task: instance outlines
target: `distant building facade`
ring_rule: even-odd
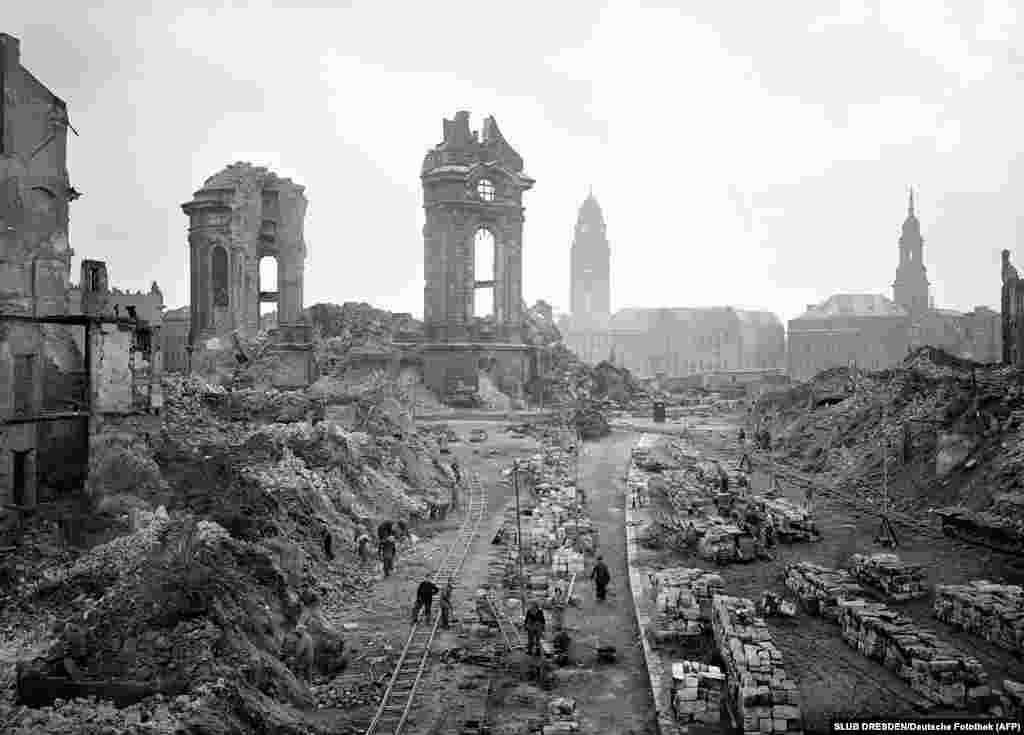
[[[639,377],[658,377],[677,378],[717,371],[748,369],[782,369],[785,365],[785,335],[782,323],[775,315],[767,312],[739,310],[731,307],[708,308],[622,309],[612,317],[610,331],[616,366],[628,369]]]
[[[923,256],[924,241],[911,190],[898,244],[899,256],[895,278],[892,284],[893,299],[875,294],[837,294],[818,305],[810,305],[805,313],[789,322],[788,345],[788,372],[794,380],[809,380],[819,371],[834,367],[855,364],[862,369],[879,370],[896,366],[911,349],[927,345],[940,348],[952,354],[982,362],[996,362],[1000,357],[1003,338],[999,313],[981,305],[967,313],[934,307]]]
[[[881,370],[895,365],[905,357],[909,347],[910,317],[904,308],[880,294],[837,294],[818,305],[810,305],[802,315],[788,322],[788,374],[795,380],[808,380],[822,370],[853,365],[865,370]]]
[[[609,330],[611,318],[610,293],[610,248],[603,213],[599,204],[591,191],[579,209],[570,252],[570,313],[568,319],[559,326],[564,330],[563,341],[582,361],[594,364],[609,359],[612,348],[612,338]]]

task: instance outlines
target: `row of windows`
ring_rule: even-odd
[[[822,343],[806,342],[796,351],[811,354],[833,354],[848,353],[852,351],[859,353],[883,353],[887,349],[879,342],[868,343],[857,345],[851,345],[842,343],[832,342]]]

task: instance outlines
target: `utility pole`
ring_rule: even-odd
[[[514,459],[512,471],[514,492],[515,492],[517,533],[517,563],[521,603],[524,616],[526,612],[526,599],[525,578],[523,562],[523,558],[520,501],[519,478],[519,461]]]

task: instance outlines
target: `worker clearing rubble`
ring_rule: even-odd
[[[412,616],[412,623],[415,624],[419,621],[420,610],[424,611],[426,621],[429,623],[431,618],[433,596],[439,592],[438,586],[432,582],[428,573],[420,584],[417,589],[415,603]]]
[[[527,654],[540,656],[542,654],[541,643],[541,639],[546,627],[546,620],[543,612],[536,601],[530,603],[529,609],[525,616],[524,624],[527,634]]]
[[[599,555],[590,576],[595,584],[596,597],[598,601],[604,601],[606,598],[608,585],[610,582],[610,573],[606,565],[603,561],[603,556]]]

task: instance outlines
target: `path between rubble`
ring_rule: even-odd
[[[624,735],[657,734],[654,704],[644,660],[628,579],[623,506],[625,473],[632,447],[638,437],[632,433],[616,432],[600,441],[585,442],[580,467],[581,485],[587,492],[587,512],[598,531],[598,548],[610,570],[612,580],[606,602],[596,602],[592,583],[584,581],[579,588],[580,606],[566,613],[566,623],[574,640],[574,656],[583,664],[557,693],[576,698],[581,733],[620,733]],[[616,664],[595,664],[595,648],[598,643],[616,646],[618,659]]]

